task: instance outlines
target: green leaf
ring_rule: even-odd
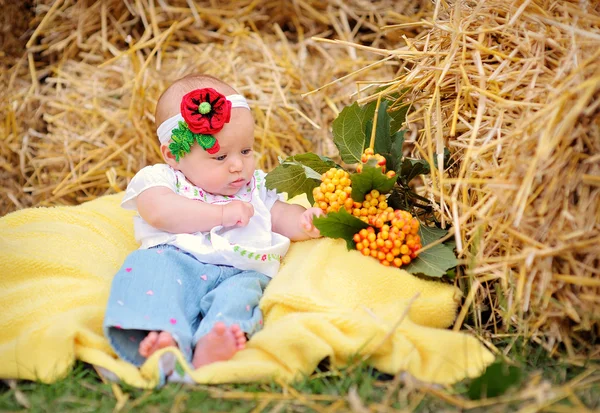
[[[396,179],[395,177],[390,178],[381,172],[381,168],[377,168],[368,164],[364,164],[362,172],[351,174],[352,188],[352,192],[351,196],[354,201],[358,202],[362,202],[366,194],[375,189],[384,194],[390,192],[394,186]]]
[[[314,179],[308,177],[304,166],[299,164],[281,164],[266,175],[266,186],[270,189],[275,189],[279,192],[286,192],[290,198],[303,193],[306,193],[309,203],[314,205],[314,200],[312,192],[314,188],[320,184],[320,180]]]
[[[424,174],[429,174],[430,170],[429,164],[424,160],[404,158],[399,172],[400,176],[404,179],[406,183],[410,182],[413,178],[419,175]]]
[[[390,153],[392,149],[392,143],[390,130],[390,126],[392,119],[387,112],[388,102],[387,100],[381,100],[378,112],[374,146],[374,152],[382,155]],[[365,123],[365,133],[366,137],[365,144],[367,147],[370,143],[373,122],[372,118]]]
[[[419,254],[417,258],[405,267],[402,267],[410,273],[414,274],[419,273],[431,277],[439,278],[443,276],[449,268],[455,267],[458,262],[452,249],[443,244],[439,244]]]
[[[434,226],[430,227],[426,226],[421,223],[419,230],[419,234],[421,241],[422,246],[425,246],[441,238],[446,235],[449,231],[438,228]]]
[[[401,129],[406,119],[406,115],[411,104],[406,104],[401,106],[392,108],[388,112],[391,118],[390,132],[395,133]]]
[[[522,372],[520,367],[510,365],[500,360],[490,365],[482,375],[472,381],[469,387],[468,394],[469,398],[474,399],[479,399],[495,397],[502,395],[508,389],[513,386],[517,386],[522,381]]]
[[[354,164],[360,162],[366,138],[365,131],[366,122],[373,117],[374,107],[370,105],[361,108],[356,101],[351,105],[345,107],[332,124],[333,140],[339,151],[343,161],[349,164]]]
[[[401,130],[394,133],[391,138],[392,139],[391,152],[389,159],[386,155],[386,159],[388,159],[388,163],[387,166],[389,170],[398,171],[401,164],[402,159],[403,155],[403,151],[404,137],[405,131]]]
[[[315,171],[319,174],[323,174],[332,168],[337,166],[335,162],[328,158],[320,156],[311,152],[302,154],[291,156],[285,159],[282,163],[289,164],[300,164],[305,166],[310,169]]]
[[[338,212],[333,212],[321,217],[316,217],[312,220],[314,225],[321,233],[321,235],[331,238],[341,238],[345,240],[347,245],[348,250],[355,248],[355,244],[352,237],[360,230],[369,226],[368,224],[350,214],[343,208]]]

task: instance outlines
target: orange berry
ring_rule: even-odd
[[[371,244],[370,243],[367,239],[364,239],[361,241],[364,246],[367,247]]]
[[[411,261],[411,259],[409,255],[403,255],[401,258],[403,263],[405,264],[409,264]]]
[[[378,248],[377,243],[374,241],[369,244],[370,249],[373,250],[377,250]]]
[[[385,248],[390,249],[394,247],[394,246],[393,242],[389,240],[385,240],[384,243]]]
[[[383,230],[383,227],[381,233],[380,231],[380,236],[383,240],[387,240],[388,239],[390,234],[389,233],[388,231]],[[386,225],[382,226],[385,227],[385,226]]]
[[[377,258],[380,260],[382,260],[386,259],[386,254],[384,253],[385,252],[379,251],[377,255]]]
[[[352,214],[357,217],[361,216],[361,210],[357,208],[356,208],[352,210]]]
[[[416,244],[414,240],[410,239],[406,241],[406,246],[409,248],[413,248]]]
[[[376,250],[371,250],[370,255],[375,258],[377,257],[378,253],[378,251]]]
[[[385,243],[384,239],[380,238],[379,237],[376,241],[377,246],[380,247],[382,247],[386,244]]]
[[[394,255],[390,253],[387,253],[385,257],[385,259],[389,262],[393,262],[394,259]]]
[[[357,243],[358,243],[362,241],[361,237],[358,233],[353,236],[353,241]]]
[[[359,242],[359,243],[356,244],[356,248],[359,252],[360,251],[364,249],[364,245],[363,244]]]
[[[409,254],[410,251],[408,246],[406,245],[402,245],[400,248],[400,252],[402,255],[406,255]]]
[[[364,256],[369,256],[370,254],[370,249],[368,248],[363,248],[361,252]]]
[[[399,255],[400,255],[400,248],[393,248],[391,251],[391,252],[395,257]]]
[[[370,227],[368,227],[367,230],[369,233],[373,233],[375,232],[374,228]]]
[[[367,230],[363,228],[359,232],[359,234],[363,239],[367,237],[368,234]]]
[[[393,263],[394,266],[400,268],[402,266],[403,262],[402,262],[401,258],[394,258]]]
[[[381,264],[383,264],[385,266],[390,266],[390,262],[389,262],[385,260],[381,261],[380,260]]]

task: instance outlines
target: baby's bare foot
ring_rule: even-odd
[[[245,349],[246,338],[244,333],[237,324],[227,328],[224,323],[219,322],[213,326],[212,330],[198,341],[195,348],[194,355],[192,363],[195,368],[218,361],[224,361],[230,359],[236,352]]]
[[[149,357],[155,352],[163,348],[177,345],[171,334],[165,331],[160,332],[152,331],[140,342],[139,349],[139,353],[144,357]]]

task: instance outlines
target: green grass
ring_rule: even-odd
[[[574,366],[548,356],[544,349],[520,344],[511,350],[511,364],[518,369],[521,379],[511,385],[505,393],[494,398],[473,401],[467,396],[473,381],[468,380],[449,387],[434,386],[380,374],[366,365],[337,370],[320,371],[288,387],[276,383],[260,384],[208,386],[169,385],[159,390],[146,391],[119,384],[114,390],[112,384],[104,384],[92,368],[79,362],[67,378],[50,385],[21,381],[13,388],[0,384],[0,411],[22,411],[43,412],[194,412],[328,412],[365,411],[382,412],[391,411],[439,412],[464,411],[489,413],[515,411],[525,408],[529,411],[576,412],[600,408],[600,381],[599,364],[591,361],[583,366]],[[119,404],[115,393],[124,394],[120,398],[124,403]],[[503,377],[494,377],[493,380],[502,382]]]

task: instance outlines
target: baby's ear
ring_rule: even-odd
[[[160,148],[163,158],[168,165],[176,169],[177,169],[178,163],[176,160],[176,156],[172,154],[169,148],[168,144],[161,144]]]

